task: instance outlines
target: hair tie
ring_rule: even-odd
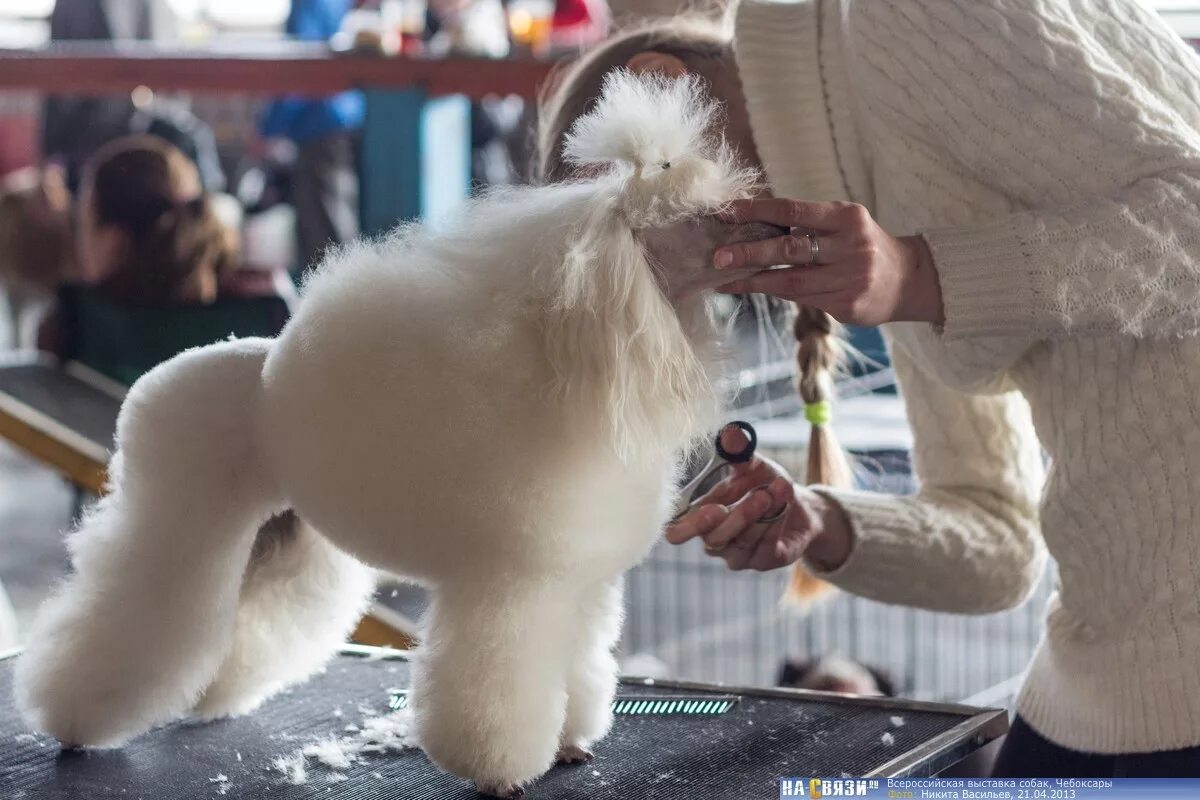
[[[806,420],[813,425],[824,425],[828,424],[832,421],[833,411],[833,406],[831,401],[826,400],[805,404],[804,409],[804,415]]]

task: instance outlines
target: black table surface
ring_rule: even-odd
[[[931,776],[1005,732],[1007,715],[1000,711],[871,698],[843,698],[817,693],[631,681],[623,683],[617,699],[730,696],[737,701],[725,712],[686,715],[618,714],[611,734],[595,746],[596,759],[589,764],[557,767],[528,788],[528,798],[661,798],[665,800],[778,797],[778,777]],[[340,655],[321,675],[274,698],[247,717],[204,724],[182,721],[160,728],[117,750],[61,752],[53,739],[31,733],[13,709],[11,658],[0,662],[0,798],[7,800],[57,800],[243,798],[366,800],[455,800],[477,797],[470,784],[440,772],[417,749],[371,754],[344,770],[333,770],[309,757],[305,783],[291,784],[273,762],[323,738],[353,736],[343,732],[369,717],[392,713],[397,691],[407,686],[409,669],[406,659],[358,653]]]

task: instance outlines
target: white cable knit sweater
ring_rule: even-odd
[[[777,195],[811,199],[850,199],[867,205],[892,234],[924,233],[934,254],[946,304],[944,331],[913,323],[886,326],[914,434],[920,492],[911,498],[833,491],[853,522],[857,541],[850,559],[828,578],[849,591],[882,600],[957,612],[988,612],[1020,603],[1044,567],[1043,538],[1059,564],[1061,589],[1050,603],[1048,627],[1018,701],[1018,711],[1041,734],[1072,749],[1103,753],[1173,749],[1200,745],[1200,337],[1200,60],[1148,9],[1135,0],[743,0],[736,17],[736,51],[759,153]],[[1038,439],[1052,459],[1044,490]]]

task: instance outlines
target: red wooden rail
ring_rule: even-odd
[[[330,53],[324,46],[285,42],[248,43],[202,48],[163,47],[146,43],[83,43],[56,44],[35,50],[0,49],[0,90],[20,90],[88,95],[123,93],[143,85],[156,90],[277,95],[286,94],[328,95],[351,88],[422,87],[429,95],[464,94],[476,100],[491,94],[514,94],[532,98],[553,66],[551,62],[526,58],[500,60],[455,56],[441,58],[405,57],[388,58]]]

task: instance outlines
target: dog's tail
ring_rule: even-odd
[[[31,725],[71,745],[112,746],[191,709],[216,675],[232,644],[242,583],[258,529],[284,502],[260,455],[255,426],[263,366],[271,341],[247,338],[189,351],[152,370],[132,387],[121,410],[117,428],[117,452],[110,467],[110,491],[82,521],[68,543],[75,570],[41,609],[28,636],[28,648],[17,664],[16,691],[19,706]]]

